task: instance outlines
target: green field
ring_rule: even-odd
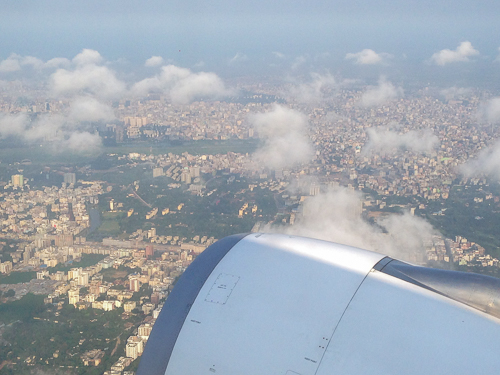
[[[121,218],[125,216],[125,212],[102,212],[102,221],[100,226],[97,230],[98,233],[107,236],[113,236],[117,235],[121,233],[119,221]]]
[[[8,324],[17,320],[25,321],[31,319],[35,314],[40,312],[44,310],[44,296],[36,295],[29,293],[19,300],[7,303],[0,304],[0,322],[3,323]]]
[[[8,275],[1,275],[0,278],[0,284],[16,284],[21,283],[28,282],[32,279],[36,278],[36,272],[12,272]]]
[[[7,324],[2,333],[3,345],[0,345],[0,361],[5,360],[10,362],[0,370],[0,374],[59,374],[55,370],[71,366],[72,370],[59,372],[66,374],[81,374],[96,375],[101,374],[123,355],[125,350],[126,339],[130,332],[125,332],[125,323],[136,327],[142,319],[142,314],[134,315],[125,320],[121,316],[123,309],[106,312],[99,310],[89,309],[80,311],[69,305],[65,306],[59,310],[54,305],[44,305],[43,301],[44,297],[28,294],[20,300],[0,305],[0,321]],[[95,348],[104,350],[106,354],[98,367],[84,367],[80,358],[81,353]],[[31,357],[31,364],[26,364],[26,359]]]
[[[500,238],[498,235],[498,229],[500,225],[500,212],[498,204],[491,199],[480,202],[473,201],[475,197],[483,198],[487,194],[486,189],[478,186],[455,186],[451,189],[449,197],[442,206],[439,202],[430,203],[427,209],[426,217],[433,226],[439,230],[446,236],[450,238],[457,236],[464,236],[469,240],[477,243],[485,248],[487,253],[497,258],[500,258]],[[444,209],[441,215],[435,215],[432,213]],[[490,185],[489,190],[495,187]]]

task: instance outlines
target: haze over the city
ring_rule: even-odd
[[[85,48],[98,50],[113,67],[127,74],[143,76],[147,71],[136,71],[149,57],[158,56],[166,62],[192,69],[213,71],[224,77],[243,75],[293,75],[325,70],[349,78],[368,78],[375,81],[381,73],[407,83],[419,78],[441,82],[455,80],[485,83],[492,83],[486,76],[498,77],[499,36],[500,26],[497,22],[500,6],[496,1],[403,1],[283,1],[147,1],[99,1],[71,2],[54,0],[33,2],[23,1],[1,1],[2,21],[0,27],[0,58],[6,59],[13,53],[23,56],[33,56],[46,61],[56,57],[71,58]]]

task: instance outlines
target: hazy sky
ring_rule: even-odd
[[[178,65],[191,68],[198,66],[225,75],[250,73],[268,73],[301,68],[305,71],[322,68],[338,72],[370,69],[372,65],[377,65],[375,75],[386,74],[410,67],[426,70],[432,56],[442,50],[454,51],[463,41],[469,41],[478,54],[469,56],[476,63],[499,70],[500,63],[492,64],[499,54],[500,38],[500,2],[493,0],[466,1],[462,0],[418,0],[413,1],[333,0],[312,1],[296,0],[263,0],[147,1],[101,0],[77,1],[60,0],[48,1],[0,0],[0,59],[6,59],[11,53],[34,56],[46,60],[56,57],[73,57],[84,48],[96,49],[108,60],[119,60],[124,64],[139,65],[152,56],[160,56]],[[385,58],[375,64],[360,64],[356,54],[364,50],[371,50]],[[453,64],[463,69],[465,64]]]

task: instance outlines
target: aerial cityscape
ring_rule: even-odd
[[[322,54],[314,50],[301,54],[269,44],[266,57],[259,59],[253,42],[234,49],[233,35],[211,61],[205,46],[199,46],[199,56],[180,47],[151,49],[146,42],[133,58],[120,54],[86,31],[77,47],[68,50],[66,36],[46,50],[19,46],[14,50],[18,9],[7,4],[5,13],[13,17],[0,30],[8,31],[0,57],[0,374],[135,374],[148,337],[167,297],[180,276],[198,255],[218,240],[236,233],[269,232],[316,238],[379,252],[417,265],[479,273],[496,277],[500,276],[500,142],[500,95],[498,83],[498,43],[475,42],[472,30],[471,39],[440,34],[439,47],[423,47],[419,54],[397,50],[358,48],[359,42]],[[193,46],[183,28],[178,45]],[[177,13],[194,23],[180,4]],[[474,66],[483,66],[485,74],[479,78]],[[36,10],[29,10],[27,19],[36,19]],[[272,27],[263,23],[259,35]],[[308,44],[298,37],[297,47]],[[407,72],[417,65],[415,77]],[[33,30],[46,30],[35,22]],[[344,4],[346,15],[353,10]]]

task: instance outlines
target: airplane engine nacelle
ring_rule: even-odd
[[[184,272],[166,302],[155,324],[139,366],[138,375],[256,375],[271,374],[275,375],[418,374],[498,374],[500,370],[500,279],[468,273],[440,270],[410,265],[377,253],[323,241],[277,234],[251,234],[226,237],[206,249]]]

